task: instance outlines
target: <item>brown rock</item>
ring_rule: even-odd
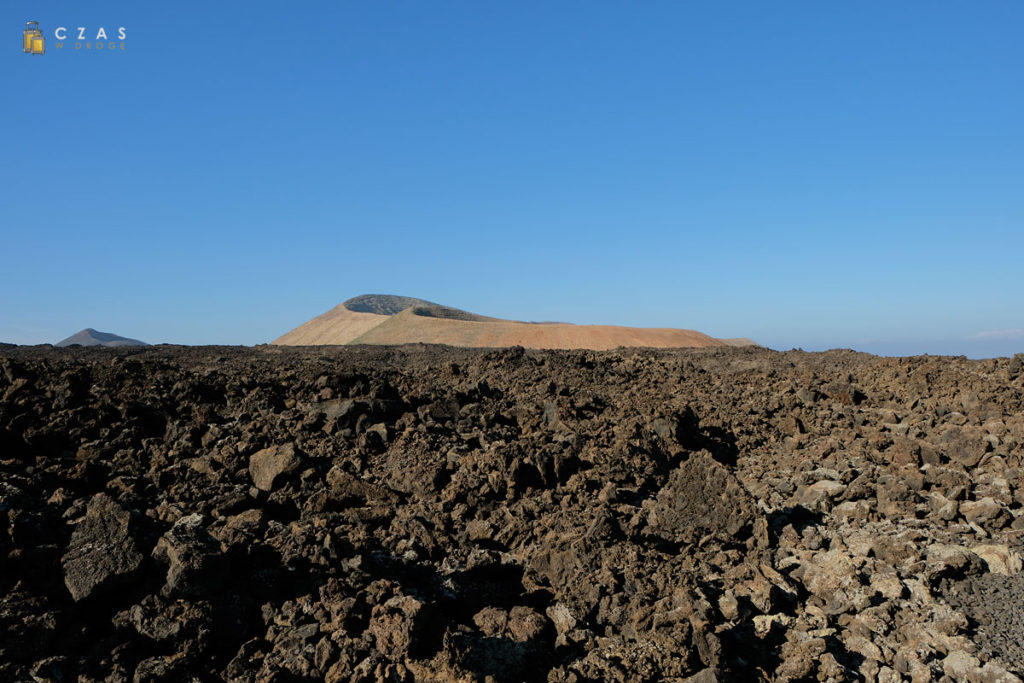
[[[474,622],[486,636],[497,636],[503,633],[506,629],[508,625],[509,615],[505,610],[492,606],[488,606],[479,611],[473,618]]]
[[[402,595],[393,597],[383,604],[374,606],[369,629],[375,639],[377,650],[389,658],[396,660],[414,656],[424,634],[426,611],[424,602],[410,596]]]
[[[555,604],[547,607],[546,614],[554,626],[559,638],[563,638],[569,633],[575,629],[578,621],[570,609],[565,604]]]
[[[295,447],[292,443],[262,449],[250,456],[249,472],[255,486],[259,489],[265,491],[272,491],[279,482],[280,477],[297,469],[301,463],[301,459]]]
[[[846,488],[842,483],[827,479],[823,479],[801,490],[798,494],[798,499],[802,504],[810,509],[818,509],[842,495]]]
[[[61,561],[63,566],[65,583],[74,600],[79,601],[128,581],[137,576],[144,559],[132,535],[132,515],[106,494],[101,493],[95,495],[89,502],[84,519],[74,528],[68,548]]]
[[[514,640],[521,642],[526,642],[538,639],[547,626],[547,621],[544,616],[531,608],[523,606],[516,606],[509,611],[508,626]]]
[[[986,563],[989,571],[996,574],[1011,575],[1019,573],[1022,568],[1022,560],[1021,555],[1004,544],[982,544],[971,549],[978,556]]]
[[[982,524],[993,522],[999,518],[1007,516],[1002,506],[990,497],[985,497],[980,500],[974,501],[964,501],[960,503],[960,513],[970,522],[977,524]]]
[[[942,433],[940,440],[940,446],[951,460],[969,468],[976,466],[981,460],[989,446],[987,442],[981,439],[978,435],[971,433],[960,427],[952,426]]]
[[[756,516],[753,502],[726,467],[715,461],[709,453],[703,451],[692,455],[671,474],[668,482],[659,494],[650,514],[650,524],[661,535],[672,541],[683,541],[708,532],[727,538],[742,536],[750,531]]]
[[[218,592],[227,576],[227,560],[218,541],[211,536],[205,527],[203,516],[198,513],[179,519],[170,530],[160,538],[153,552],[154,559],[168,565],[166,582],[161,593],[166,596],[211,596]]]

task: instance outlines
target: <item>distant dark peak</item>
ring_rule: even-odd
[[[87,328],[55,344],[58,347],[65,347],[74,345],[89,346],[104,346],[108,347],[131,346],[147,346],[147,343],[134,339],[129,338],[106,332],[101,332],[91,328]]]
[[[343,302],[344,307],[354,312],[370,313],[381,315],[394,315],[412,307],[437,307],[438,305],[431,302],[416,298],[392,295],[374,294],[368,294],[355,297]]]
[[[87,328],[82,332],[97,340],[102,342],[131,341],[124,337],[111,333],[98,331],[92,328]]]

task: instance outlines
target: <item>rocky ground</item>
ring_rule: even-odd
[[[742,680],[1017,681],[1024,673],[1021,548],[1024,531],[1024,371],[1022,358],[981,361],[931,357],[884,359],[848,352],[817,354],[746,349],[671,351],[538,352],[430,347],[61,349],[4,347],[0,360],[0,680],[159,681],[691,681]]]

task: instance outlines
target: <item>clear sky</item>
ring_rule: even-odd
[[[1007,355],[1024,349],[1024,4],[1016,1],[786,2],[375,0],[316,2],[139,2],[6,0],[1,6],[0,214],[0,342],[52,343],[87,326],[153,342],[254,344],[266,342],[349,297],[367,292],[411,295],[484,314],[510,318],[697,329],[715,336],[748,336],[772,348],[851,348],[889,354]],[[125,50],[73,50],[77,27],[127,30]],[[20,33],[28,20],[38,20],[48,39],[45,56],[23,54]],[[57,50],[52,30],[64,25],[72,38]]]

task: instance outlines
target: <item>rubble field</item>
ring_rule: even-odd
[[[21,681],[714,681],[1019,681],[1024,674],[1024,356],[980,361],[946,357],[881,358],[847,351],[782,353],[758,348],[588,351],[487,350],[415,345],[398,347],[160,347],[112,349],[0,346],[0,680]]]

